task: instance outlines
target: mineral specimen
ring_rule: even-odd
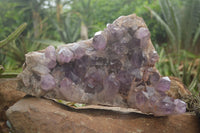
[[[158,61],[159,57],[152,44],[150,38],[150,33],[146,25],[142,19],[134,14],[127,16],[121,16],[111,24],[107,24],[107,28],[102,31],[97,32],[93,38],[88,40],[78,42],[59,46],[55,49],[52,45],[41,51],[31,52],[26,55],[26,60],[24,69],[22,73],[18,75],[26,89],[22,89],[30,94],[38,96],[46,96],[52,98],[58,98],[72,101],[92,104],[96,104],[125,107],[129,107],[138,109],[144,113],[151,113],[157,116],[162,116],[183,113],[186,111],[186,103],[178,99],[173,99],[166,94],[170,87],[170,79],[167,77],[162,77],[155,67],[155,63]],[[23,88],[21,85],[19,89]]]

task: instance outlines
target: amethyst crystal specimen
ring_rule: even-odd
[[[97,104],[115,106],[136,108],[145,113],[152,113],[157,116],[163,116],[173,114],[184,113],[186,110],[186,105],[183,101],[169,97],[166,93],[170,87],[170,79],[167,77],[161,77],[155,66],[155,64],[159,59],[158,55],[153,46],[150,39],[150,32],[142,19],[133,14],[134,15],[124,16],[120,17],[111,24],[107,25],[107,28],[103,31],[97,32],[92,39],[60,46],[56,50],[52,45],[43,50],[26,54],[26,58],[25,67],[22,73],[18,75],[26,89],[24,89],[27,93],[38,96],[46,96],[52,98],[59,98],[76,102],[80,102],[92,104]],[[21,90],[23,87],[19,87]]]

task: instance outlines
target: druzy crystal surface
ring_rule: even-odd
[[[40,96],[46,96],[52,98],[58,98],[72,101],[92,104],[96,104],[134,108],[138,109],[144,113],[151,113],[157,116],[162,116],[183,113],[186,111],[186,105],[183,101],[169,97],[166,93],[170,88],[170,84],[171,82],[169,78],[161,76],[155,67],[155,63],[158,61],[159,57],[152,44],[150,38],[150,33],[143,19],[134,15],[122,16],[115,20],[112,24],[108,24],[106,28],[102,31],[97,32],[92,39],[59,46],[56,48],[50,46],[41,51],[31,52],[26,55],[26,60],[24,69],[22,73],[18,75],[22,82],[26,92],[33,95]]]

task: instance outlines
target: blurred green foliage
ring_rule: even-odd
[[[22,18],[23,18],[20,12],[16,12],[16,10],[9,10],[15,8],[17,8],[15,7],[19,4],[15,3],[8,3],[7,1],[1,0],[0,1],[0,34],[1,32],[0,36],[0,40],[2,40],[8,36],[8,34],[9,34],[14,30],[15,30],[16,27],[23,23]]]
[[[5,39],[1,41],[0,42],[0,47],[2,51],[2,53],[6,51],[6,50],[2,48],[6,48],[8,44],[9,45],[12,41],[13,43],[17,37],[24,31],[27,25],[26,23],[25,23],[21,25],[13,32]],[[4,77],[8,76],[9,77],[16,76],[16,75],[15,73],[11,73],[5,72],[5,70],[3,66],[1,64],[0,67],[0,77]],[[14,53],[12,52],[8,52],[8,54]],[[9,46],[9,50],[11,49]],[[20,52],[21,54],[21,51]]]
[[[199,91],[200,81],[200,62],[199,49],[200,27],[200,0],[181,0],[183,1],[177,0],[159,0],[160,9],[162,10],[160,16],[158,11],[153,10],[149,7],[147,7],[160,24],[163,26],[167,34],[168,41],[166,47],[160,50],[160,63],[156,65],[162,75],[172,75],[181,79],[186,86],[192,91]]]
[[[0,42],[0,48],[2,48],[12,41],[14,40],[23,32],[27,25],[26,23],[25,23],[21,25],[13,32],[5,39],[1,41]]]
[[[173,50],[180,52],[181,49],[186,49],[192,51],[196,48],[197,48],[198,39],[200,35],[200,0],[184,0],[180,1],[176,0],[172,1],[173,0],[159,0],[163,18],[155,11],[149,8],[148,8],[151,12],[154,17],[158,20],[165,29],[166,32],[170,43],[169,47]]]
[[[71,43],[77,41],[79,38],[80,40],[80,30],[81,26],[80,28],[81,23],[79,18],[78,18],[76,14],[69,13],[65,16],[62,16],[60,22],[61,23],[59,23],[55,21],[53,21],[54,25],[55,25],[56,29],[58,32],[62,41],[63,42],[67,43]]]
[[[161,48],[161,49],[159,53],[160,60],[159,58],[159,63],[156,64],[156,66],[161,74],[161,75],[172,76],[177,77],[182,80],[183,83],[188,87],[190,91],[196,92],[200,91],[199,85],[200,77],[200,55],[196,55],[185,50],[181,50],[180,52],[181,53],[177,55],[177,53],[166,53],[166,50],[163,48]]]
[[[13,70],[16,72],[20,72],[25,58],[25,54],[28,52],[41,49],[49,45],[57,46],[64,43],[74,42],[81,39],[93,37],[94,33],[105,28],[107,23],[111,23],[120,16],[135,13],[144,19],[151,33],[151,38],[154,45],[160,56],[160,62],[156,66],[162,75],[174,76],[178,77],[192,90],[198,90],[198,87],[200,79],[199,75],[200,71],[199,64],[200,57],[198,54],[200,41],[199,37],[200,31],[200,4],[200,0],[121,0],[44,0],[0,0],[0,40],[7,38],[9,34],[13,32],[19,25],[25,22],[27,23],[27,28],[15,41],[11,41],[6,47],[0,49],[0,63],[1,71]]]

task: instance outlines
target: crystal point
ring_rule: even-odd
[[[167,77],[162,77],[158,82],[156,86],[156,89],[159,91],[163,91],[164,92],[169,90],[170,88],[171,80]]]
[[[60,64],[69,63],[73,57],[74,56],[71,50],[70,50],[66,47],[61,48],[59,51],[58,49],[57,56],[57,60]]]
[[[176,113],[182,113],[186,112],[186,103],[185,102],[180,100],[181,99],[175,99],[174,101],[175,107],[176,105],[175,109]]]
[[[93,45],[96,50],[104,50],[106,46],[107,42],[107,38],[102,34],[97,34],[99,35],[94,36],[93,41]]]
[[[41,78],[41,86],[42,90],[46,91],[50,91],[51,90],[56,86],[55,79],[53,78],[54,77],[49,74],[45,75],[42,75]]]

